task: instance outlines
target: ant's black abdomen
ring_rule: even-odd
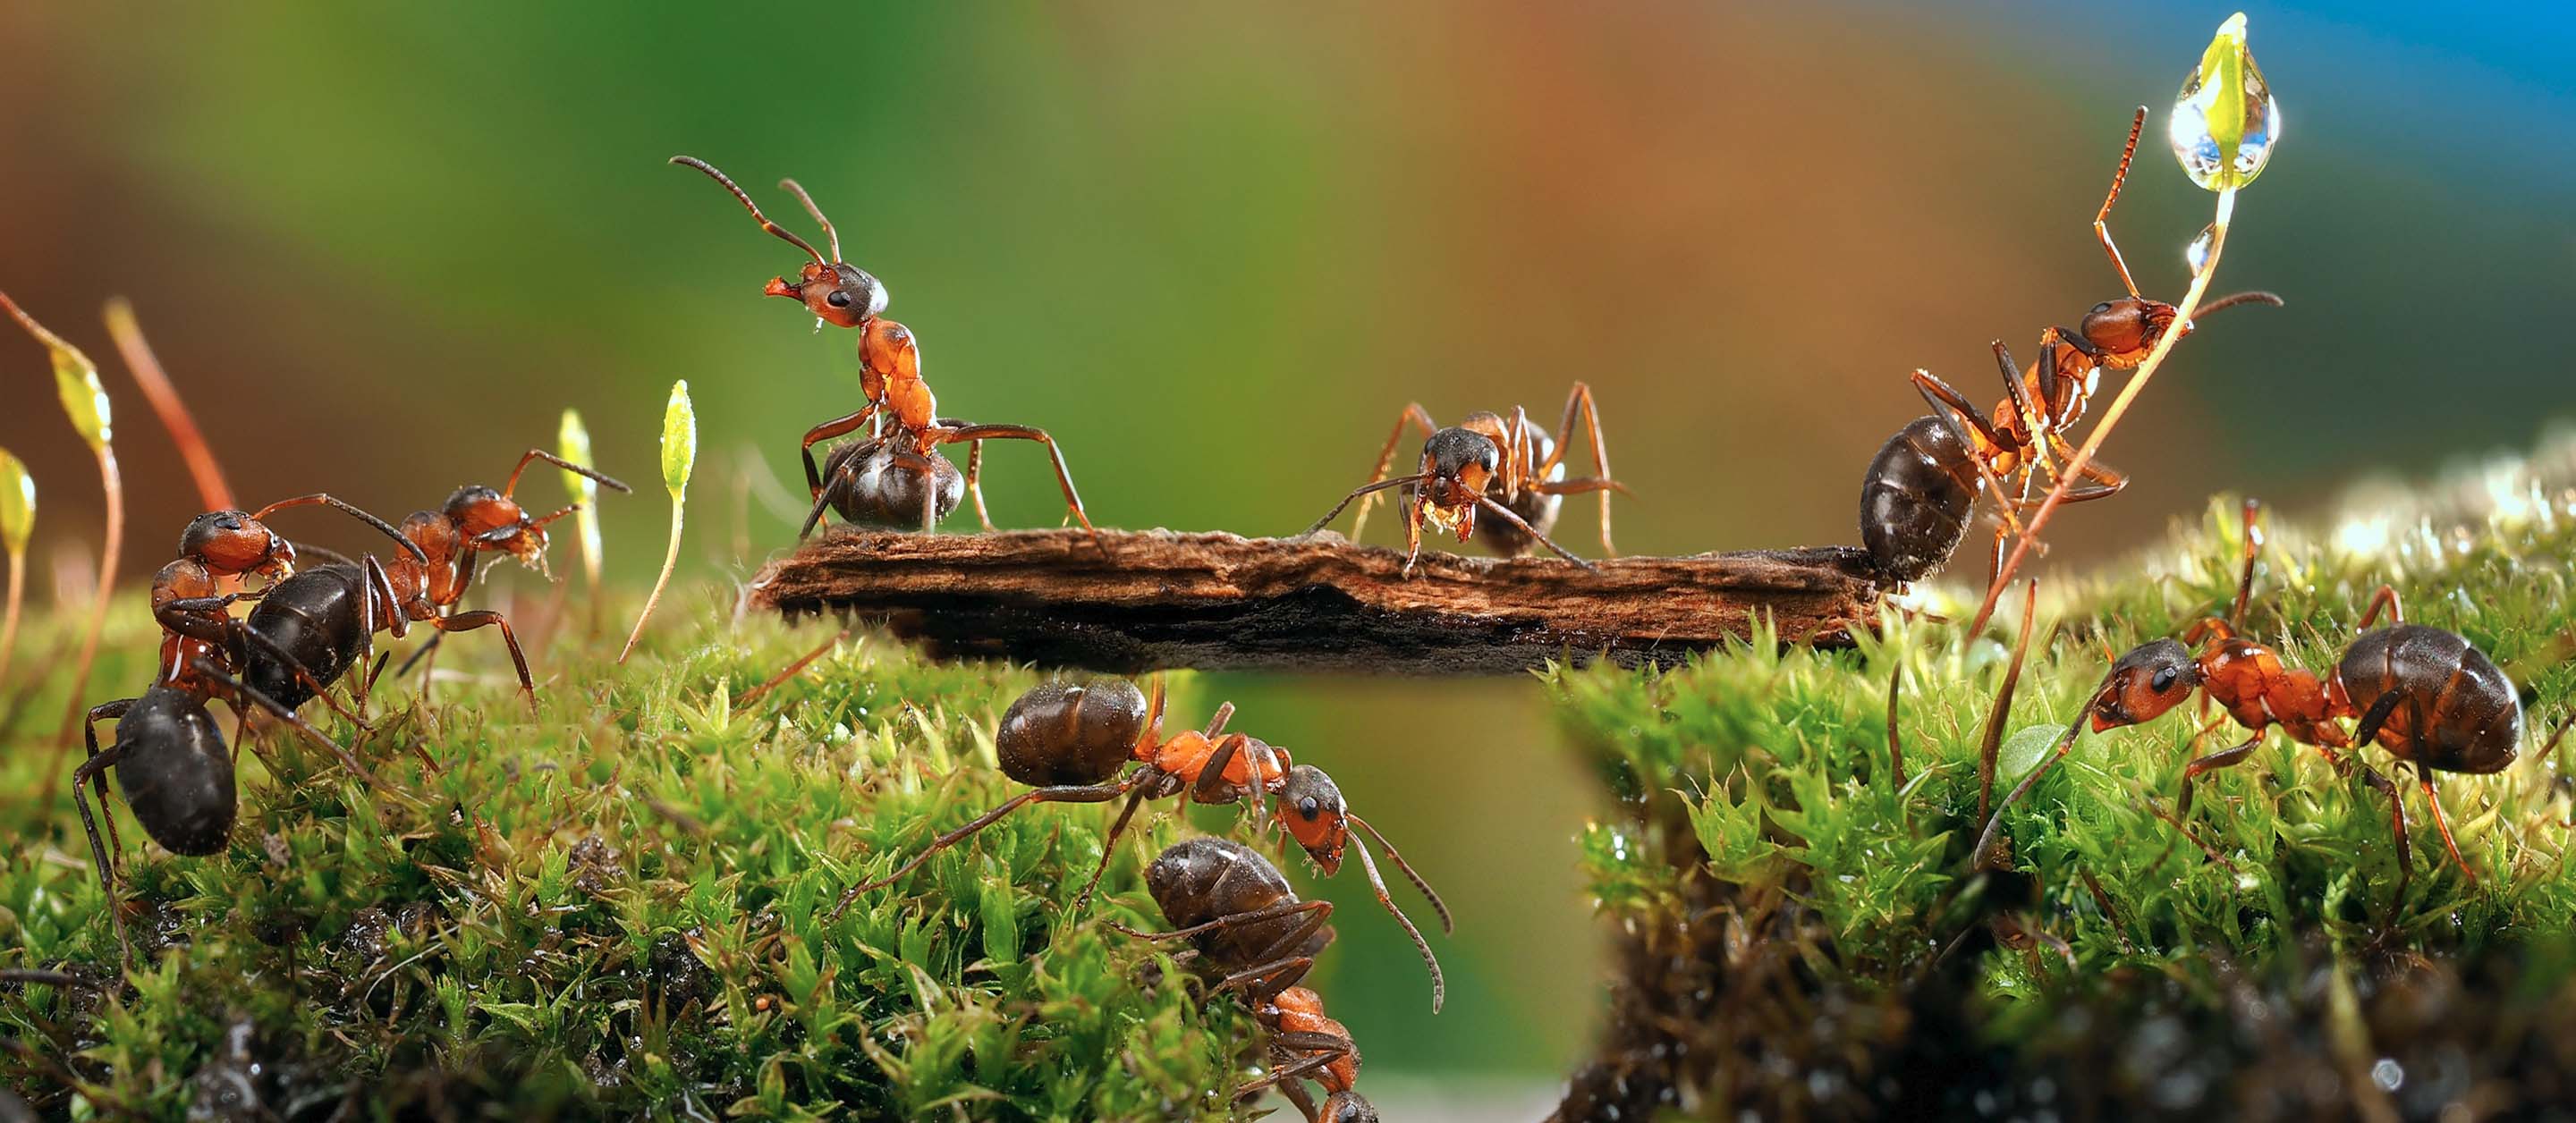
[[[272,588],[248,614],[247,626],[298,662],[324,687],[336,681],[367,649],[370,637],[363,615],[366,580],[356,567],[332,564],[301,571]],[[252,645],[245,682],[290,710],[313,698],[314,690],[272,651],[262,645]]]
[[[136,701],[116,723],[116,775],[131,811],[156,843],[177,854],[202,857],[224,849],[236,818],[237,802],[232,761],[214,718],[202,700],[181,689],[157,685]]]
[[[925,454],[880,441],[848,443],[833,451],[823,472],[830,506],[850,524],[901,530],[921,530],[925,503],[931,506],[933,525],[957,509],[965,493],[964,475],[946,458],[935,453]]]
[[[1124,679],[1105,679],[1089,683],[1049,682],[1033,688],[1011,704],[995,732],[996,753],[1002,769],[1012,780],[1034,787],[1098,784],[1108,780],[1133,758],[1135,746],[1146,731],[1149,703],[1138,686]]]
[[[2518,754],[2522,728],[2521,704],[2514,685],[2489,657],[2456,633],[2423,625],[2407,624],[2367,631],[2355,640],[2338,665],[2337,674],[2352,704],[2366,715],[2393,691],[2398,698],[2373,740],[2394,756],[2435,770],[2477,774],[2494,773],[2510,765]]]
[[[1193,927],[1233,915],[1248,913],[1297,900],[1285,877],[1255,850],[1229,840],[1204,836],[1186,840],[1165,850],[1146,868],[1146,885],[1166,920],[1176,929]],[[1230,970],[1244,968],[1276,954],[1315,955],[1331,942],[1334,935],[1331,925],[1323,925],[1293,948],[1281,947],[1300,922],[1296,916],[1282,916],[1216,930],[1192,938],[1212,965]]]
[[[1912,582],[1937,573],[1955,552],[1964,537],[1973,503],[1983,484],[1956,432],[1938,417],[1924,415],[1903,428],[1886,442],[1868,467],[1861,496],[1860,522],[1864,545],[1880,572],[1896,582]]]

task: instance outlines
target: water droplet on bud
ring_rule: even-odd
[[[2282,113],[2244,40],[2244,16],[2239,13],[2222,26],[2199,64],[2188,74],[2169,118],[2169,140],[2178,161],[2194,182],[2211,191],[2239,188],[2255,180],[2265,165],[2281,133]]]

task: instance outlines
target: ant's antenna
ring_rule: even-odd
[[[772,222],[746,193],[720,170],[694,157],[679,155],[671,158],[668,162],[697,169],[714,179],[727,190],[745,207],[767,232],[802,249],[819,264],[832,264],[808,242],[800,236]]]
[[[843,260],[836,229],[803,187],[793,178],[781,179],[779,186],[796,196],[827,236],[832,260],[836,262]]]

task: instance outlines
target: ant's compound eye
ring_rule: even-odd
[[[851,302],[851,297],[848,291],[837,289],[827,295],[826,300],[829,305],[838,308],[847,308]]]
[[[1309,796],[1301,799],[1298,805],[1298,810],[1303,817],[1311,821],[1319,815],[1320,809],[1319,801],[1315,797]]]
[[[2107,314],[2112,311],[2112,304],[2108,302],[2098,303],[2091,311],[2092,315],[2102,315]]]
[[[2160,694],[2170,690],[2179,676],[2179,668],[2169,667],[2160,668],[2153,676],[2150,685],[2153,691]]]

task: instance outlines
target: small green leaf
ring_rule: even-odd
[[[683,498],[693,468],[697,441],[695,416],[685,380],[678,380],[673,386],[664,422],[661,445],[663,479],[675,499]]]
[[[102,450],[112,438],[112,410],[93,363],[84,353],[37,322],[1,293],[0,306],[8,311],[49,351],[57,383],[58,395],[72,424],[94,453]]]
[[[30,538],[36,510],[36,493],[32,478],[22,461],[5,449],[0,449],[0,544],[12,558],[22,557]]]

